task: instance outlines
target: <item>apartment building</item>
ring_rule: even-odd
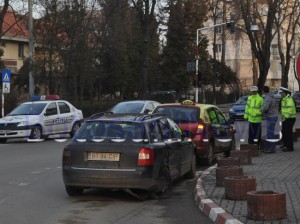
[[[211,29],[206,29],[202,34],[206,35],[209,41],[208,50],[211,56],[213,56],[214,32],[216,32],[216,43],[215,48],[217,52],[216,55],[217,60],[221,61],[222,51],[222,47],[225,46],[225,60],[226,64],[231,67],[232,70],[235,71],[239,80],[239,86],[243,91],[247,91],[251,85],[256,85],[257,77],[259,73],[257,61],[253,58],[250,42],[247,35],[239,30],[243,25],[242,20],[237,20],[235,32],[231,33],[226,30],[226,26],[221,26]],[[280,40],[282,47],[284,53],[286,49],[286,38],[290,38],[290,35],[282,34],[279,39],[277,35],[275,35],[272,41],[271,47],[270,68],[267,77],[266,84],[275,89],[279,88],[281,85],[282,71],[280,58],[279,56],[278,43]],[[300,30],[298,26],[295,33],[295,37],[290,54],[292,58],[290,65],[290,69],[288,77],[288,87],[293,90],[299,91],[298,83],[295,77],[297,64],[297,59],[299,51]],[[208,27],[218,24],[224,23],[224,18],[230,19],[233,14],[231,4],[232,1],[226,1],[226,17],[225,17],[223,12],[224,8],[221,3],[219,13],[214,13],[214,16],[217,16],[215,24],[212,19],[207,20],[205,26]],[[268,7],[265,1],[256,1],[259,7],[258,9],[266,12]],[[282,23],[281,32],[284,32],[284,27],[288,25],[289,21]],[[225,45],[223,43],[224,38],[222,39],[223,32],[225,32]],[[208,18],[212,18],[212,12],[209,11]]]

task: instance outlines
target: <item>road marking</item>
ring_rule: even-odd
[[[7,200],[9,198],[5,197],[7,198],[3,198],[0,202],[0,204],[1,204]]]
[[[19,183],[18,186],[26,186],[30,184],[31,183],[21,182],[23,183]]]

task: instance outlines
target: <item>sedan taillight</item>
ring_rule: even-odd
[[[65,146],[64,150],[63,151],[63,165],[67,165],[71,164],[71,152],[69,148],[67,147],[69,146]]]
[[[142,148],[139,153],[138,158],[138,166],[149,166],[154,164],[154,153],[153,149],[146,148]]]
[[[198,124],[198,126],[196,132],[197,135],[202,134],[204,130],[205,126],[204,122],[202,121],[201,120]]]

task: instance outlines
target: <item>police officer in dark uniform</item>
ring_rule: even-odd
[[[296,119],[296,108],[295,103],[291,95],[291,91],[289,89],[282,87],[280,87],[281,92],[282,96],[280,111],[282,118],[282,139],[283,145],[279,148],[281,148],[283,152],[289,152],[294,150],[293,137],[293,127],[295,123]]]

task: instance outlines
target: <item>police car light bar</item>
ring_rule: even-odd
[[[35,101],[50,100],[58,100],[61,98],[57,95],[43,95],[39,96],[35,95],[31,97],[31,101]]]

